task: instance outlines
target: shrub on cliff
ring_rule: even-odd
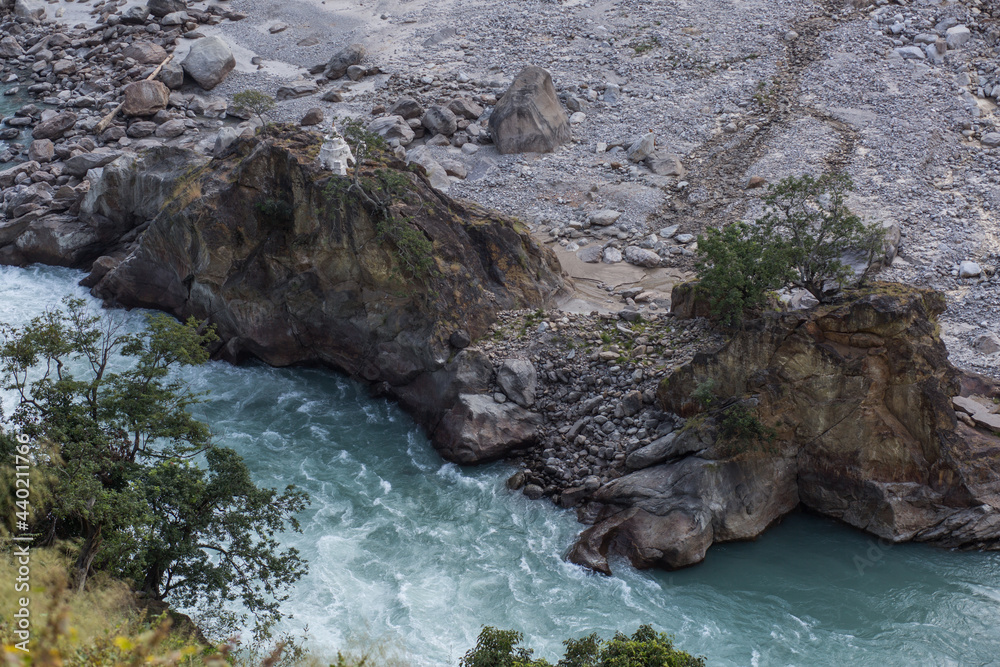
[[[217,338],[193,319],[184,324],[162,315],[151,316],[144,332],[128,334],[120,317],[88,315],[82,300],[68,299],[65,310],[50,312],[22,328],[0,327],[0,380],[17,399],[8,424],[32,444],[24,450],[11,435],[0,430],[1,465],[13,464],[16,450],[31,468],[33,478],[46,480],[45,494],[30,498],[37,512],[23,518],[17,532],[39,534],[41,542],[74,545],[73,588],[81,592],[92,573],[102,572],[130,582],[147,598],[170,601],[218,615],[228,601],[238,601],[255,618],[260,635],[278,618],[278,603],[306,570],[295,549],[281,549],[276,536],[286,529],[299,530],[295,514],[304,508],[306,495],[290,487],[283,491],[256,487],[242,458],[230,449],[212,445],[208,427],[192,417],[187,408],[200,400],[172,372],[179,367],[208,361],[206,346]],[[240,626],[242,621],[232,616],[228,622]]]
[[[884,246],[884,232],[879,225],[866,223],[846,206],[847,193],[853,188],[850,177],[840,174],[827,174],[815,179],[808,174],[800,177],[789,177],[771,186],[764,200],[766,213],[752,224],[738,222],[721,229],[709,228],[698,242],[698,275],[712,305],[712,313],[728,325],[737,324],[745,314],[764,307],[769,291],[789,286],[805,289],[821,302],[829,300],[832,287],[844,288],[861,286]],[[850,257],[858,268],[848,263]]]
[[[563,658],[557,663],[556,667],[705,667],[704,659],[693,657],[688,653],[675,648],[671,637],[663,633],[657,633],[651,626],[643,625],[630,637],[619,632],[610,640],[601,640],[595,633],[579,639],[568,639],[563,642],[566,650]],[[532,659],[533,650],[520,645],[524,635],[515,631],[505,631],[487,626],[481,632],[476,646],[461,659],[461,667],[553,667],[545,659]]]

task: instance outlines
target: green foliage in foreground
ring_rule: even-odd
[[[619,632],[610,640],[601,640],[595,633],[579,639],[568,639],[563,642],[566,649],[564,656],[554,667],[704,667],[706,661],[675,648],[671,637],[663,633],[657,633],[651,626],[643,625],[630,637]],[[523,638],[521,633],[510,630],[500,630],[487,626],[480,633],[476,647],[469,651],[461,661],[461,667],[552,667],[551,663],[543,659],[532,659],[533,650],[520,645]]]
[[[261,637],[279,617],[279,603],[307,568],[295,549],[283,549],[278,541],[281,531],[299,529],[295,515],[306,506],[306,495],[290,486],[285,491],[257,487],[240,455],[230,449],[213,445],[208,427],[194,418],[188,409],[200,400],[175,373],[175,369],[208,361],[207,345],[218,337],[193,319],[184,324],[164,315],[150,316],[144,332],[127,333],[121,315],[90,316],[82,299],[68,299],[64,310],[49,312],[22,328],[0,326],[0,382],[18,399],[5,424],[31,441],[30,446],[19,443],[12,432],[0,430],[0,483],[11,485],[15,460],[31,467],[31,507],[8,507],[15,496],[13,488],[0,488],[1,535],[14,529],[9,520],[25,521],[40,545],[72,545],[76,556],[71,568],[72,588],[80,593],[91,576],[100,573],[128,582],[145,597],[197,608],[221,621],[221,628],[243,628],[245,619],[221,611],[236,600],[253,616]]]
[[[721,229],[710,228],[698,240],[698,277],[710,300],[713,314],[725,324],[732,326],[738,324],[747,313],[761,309],[766,303],[770,291],[790,286],[805,289],[821,302],[827,302],[832,287],[844,288],[861,286],[884,247],[885,233],[879,225],[866,223],[846,207],[847,195],[853,187],[850,177],[840,174],[827,174],[815,179],[808,174],[797,178],[789,177],[771,186],[764,200],[767,212],[752,224],[738,222]],[[859,272],[846,263],[847,258],[861,267]]]

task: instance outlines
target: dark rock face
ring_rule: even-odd
[[[658,397],[664,409],[690,417],[685,428],[669,441],[664,439],[630,455],[627,467],[641,469],[603,486],[593,498],[604,505],[596,525],[586,531],[570,556],[576,562],[607,572],[607,552],[625,553],[638,567],[678,567],[699,562],[712,542],[754,538],[799,503],[891,541],[923,541],[947,547],[1000,549],[1000,436],[957,421],[952,398],[971,387],[950,364],[933,320],[945,307],[941,294],[885,284],[854,295],[842,304],[818,307],[811,312],[777,314],[749,323],[716,353],[699,355],[660,384]],[[734,453],[717,435],[723,412],[706,413],[692,395],[708,386],[718,401],[749,406],[762,426],[773,429],[775,438],[768,446]]]
[[[490,117],[489,125],[494,141],[500,153],[550,152],[560,145],[570,140],[571,134],[567,117],[557,97],[549,72],[536,66],[529,66],[518,75],[498,103]]]
[[[506,450],[533,442],[532,417],[525,411],[497,405],[502,414],[477,399],[458,400],[460,395],[486,392],[493,369],[470,348],[456,354],[450,344],[451,334],[462,328],[474,339],[484,334],[500,309],[538,307],[563,285],[558,261],[513,221],[436,193],[423,178],[390,160],[362,167],[367,177],[386,169],[405,179],[407,192],[391,205],[398,221],[433,244],[433,264],[420,274],[409,266],[392,240],[379,234],[380,213],[356,195],[345,195],[347,181],[315,166],[322,137],[306,132],[288,132],[275,139],[240,141],[213,162],[182,149],[154,149],[138,159],[124,157],[106,167],[81,206],[81,216],[103,236],[114,236],[97,254],[123,257],[119,263],[104,261],[93,292],[111,303],[162,309],[181,317],[192,315],[214,323],[225,343],[218,355],[235,360],[253,355],[270,364],[323,363],[370,382],[395,397],[425,426],[446,457],[466,463],[502,456]],[[486,428],[485,418],[503,417]]]
[[[359,44],[352,44],[335,53],[328,62],[324,70],[323,74],[327,79],[334,80],[345,76],[349,67],[359,64],[365,55],[365,49],[363,45]]]

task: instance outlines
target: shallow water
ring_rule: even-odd
[[[456,664],[485,624],[520,630],[544,658],[558,658],[561,639],[595,630],[606,636],[648,622],[675,635],[679,645],[717,665],[907,665],[986,665],[1000,661],[1000,554],[955,553],[917,545],[881,546],[873,538],[823,518],[795,514],[756,542],[712,547],[705,564],[677,572],[638,572],[618,562],[615,577],[594,576],[561,560],[579,528],[572,513],[506,491],[503,481],[511,470],[500,464],[465,469],[442,462],[413,422],[394,404],[369,397],[361,386],[326,371],[210,364],[186,374],[197,389],[211,391],[211,399],[197,413],[210,423],[220,442],[241,451],[260,482],[278,487],[293,482],[309,492],[314,502],[303,518],[304,532],[286,538],[310,560],[311,573],[299,583],[285,609],[296,617],[285,626],[297,633],[306,625],[316,651],[334,652],[354,635],[373,635],[405,648],[416,665]],[[69,270],[0,268],[0,321],[22,321],[68,294],[87,294],[75,284],[82,274]]]
[[[10,96],[1,94],[12,87],[6,84],[0,84],[0,119],[10,116],[28,102],[23,93]],[[30,134],[31,128],[22,128],[18,138],[10,141],[0,140],[0,153],[5,151],[9,143],[30,144]],[[12,162],[6,164],[0,163],[0,172],[16,163]],[[27,84],[22,83],[21,86],[22,91]],[[6,128],[6,125],[0,127]]]

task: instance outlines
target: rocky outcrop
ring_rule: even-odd
[[[318,134],[287,130],[275,138],[238,140],[214,160],[177,148],[156,148],[139,157],[125,155],[94,173],[74,229],[91,235],[86,255],[58,263],[94,267],[88,282],[96,295],[115,305],[163,309],[180,317],[202,317],[216,326],[224,342],[217,355],[234,361],[252,356],[276,366],[319,362],[366,381],[398,399],[426,428],[447,458],[465,463],[491,459],[534,441],[533,418],[525,409],[478,396],[489,389],[494,370],[473,347],[455,348],[449,341],[462,330],[473,340],[483,335],[501,309],[540,307],[563,283],[554,254],[536,244],[520,223],[450,199],[431,188],[426,179],[387,154],[362,164],[358,176],[386,205],[357,190],[350,179],[321,169],[317,161],[324,139]],[[0,256],[34,231],[30,220],[10,232]],[[18,263],[40,260],[19,250]]]
[[[568,120],[556,94],[549,72],[537,66],[529,66],[519,74],[497,104],[489,120],[489,126],[495,143],[500,153],[540,152],[550,152],[560,145],[570,140],[571,136]]]
[[[632,453],[628,468],[650,465],[602,486],[593,496],[602,507],[596,525],[584,532],[570,559],[605,572],[609,551],[626,555],[638,566],[679,567],[701,561],[712,542],[752,539],[799,504],[893,542],[920,541],[948,547],[1000,549],[1000,437],[970,418],[958,420],[954,407],[981,409],[955,396],[984,388],[966,381],[948,361],[946,349],[937,334],[935,318],[944,308],[943,295],[884,283],[810,312],[776,313],[749,323],[717,352],[699,355],[662,382],[657,396],[664,409],[689,418],[681,433]],[[690,301],[691,285],[679,297]]]

